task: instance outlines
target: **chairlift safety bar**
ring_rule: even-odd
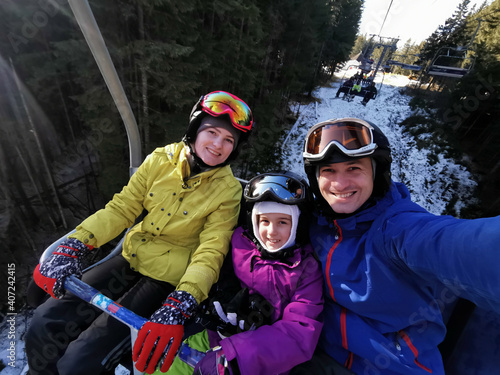
[[[64,288],[71,293],[113,317],[129,327],[131,331],[132,345],[135,341],[137,334],[140,329],[148,320],[138,315],[107,297],[97,290],[76,277],[72,275],[66,278],[64,282]],[[205,353],[189,347],[186,343],[182,343],[177,353],[178,358],[190,366],[194,368],[199,361],[205,356]],[[134,367],[134,374],[143,374],[138,371]]]

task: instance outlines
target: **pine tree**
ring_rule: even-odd
[[[356,38],[362,13],[362,1],[356,0],[345,0],[341,1],[330,1],[330,7],[332,14],[328,30],[329,34],[326,39],[325,48],[323,54],[323,65],[329,68],[331,78],[338,63],[340,63],[346,60],[350,57],[351,52],[356,53],[360,53],[366,41],[366,37]]]
[[[446,20],[444,25],[440,25],[436,31],[426,40],[425,46],[421,53],[420,63],[429,62],[443,49],[452,54],[460,55],[461,51],[454,52],[454,50],[449,48],[466,47],[469,41],[469,35],[467,32],[467,17],[469,13],[468,7],[470,3],[470,0],[462,0],[453,14],[453,15]]]

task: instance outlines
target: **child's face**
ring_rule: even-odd
[[[287,242],[291,234],[292,222],[292,218],[290,215],[281,213],[267,213],[258,215],[259,233],[262,241],[269,250],[277,250]]]

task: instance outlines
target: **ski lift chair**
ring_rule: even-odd
[[[443,47],[438,50],[427,70],[427,74],[435,76],[440,76],[452,78],[462,78],[472,69],[475,59],[467,56],[468,49],[464,47]]]
[[[347,100],[349,102],[353,101],[356,96],[358,96],[364,98],[364,97],[366,93],[367,86],[368,88],[372,81],[367,80],[362,82],[362,86],[360,91],[353,91],[352,88],[349,91],[345,93],[344,94],[342,98],[343,100]],[[377,95],[375,95],[370,99],[375,99]]]

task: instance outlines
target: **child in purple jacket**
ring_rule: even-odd
[[[305,243],[307,236],[307,206],[311,204],[309,188],[305,180],[290,172],[260,174],[250,180],[244,191],[248,220],[248,229],[239,226],[232,235],[232,264],[242,290],[229,301],[223,302],[212,300],[212,305],[220,320],[218,331],[206,330],[187,339],[189,345],[203,351],[211,348],[195,368],[194,374],[285,374],[295,366],[310,359],[315,349],[322,327],[320,316],[323,308],[322,289],[322,274],[310,245]],[[168,374],[191,374],[193,370],[176,358]]]

